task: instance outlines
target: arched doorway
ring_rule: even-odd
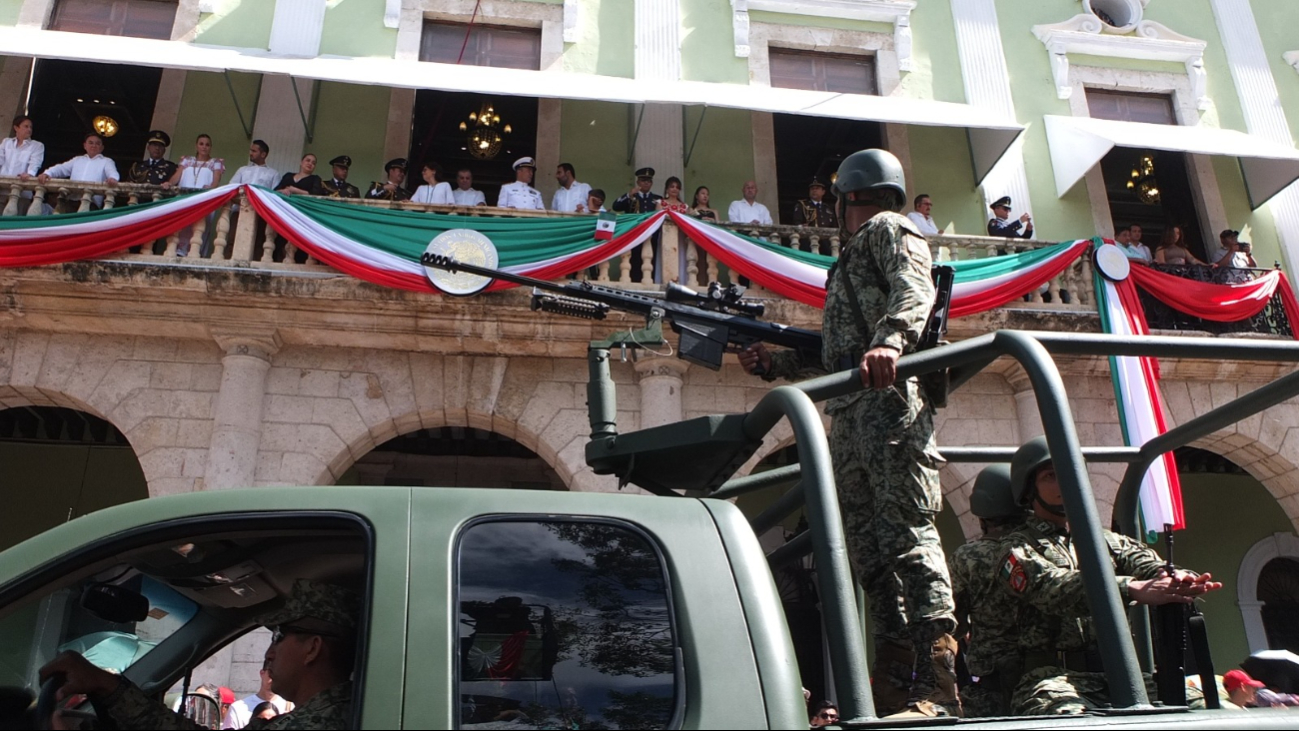
[[[1299,653],[1299,560],[1293,557],[1276,557],[1265,564],[1257,582],[1257,598],[1263,605],[1261,609],[1262,619],[1270,649],[1282,649]]]
[[[476,428],[448,426],[415,431],[392,438],[356,461],[337,482],[343,485],[375,485],[563,490],[567,488],[554,469],[535,453],[518,442],[496,433]]]
[[[39,406],[24,406],[0,410],[0,486],[12,509],[0,512],[0,551],[72,519],[103,508],[148,497],[147,483],[138,459],[124,435],[110,423],[86,412],[67,408]]]

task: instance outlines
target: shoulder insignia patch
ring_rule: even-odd
[[[1000,571],[1001,577],[1006,580],[1011,590],[1017,593],[1022,593],[1027,587],[1027,575],[1022,565],[1014,555],[1015,554],[1009,554],[1003,564]]]

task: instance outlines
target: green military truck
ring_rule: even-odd
[[[905,357],[899,362],[901,378],[946,370],[953,389],[999,357],[1015,358],[1034,386],[1073,527],[1115,707],[1068,719],[873,719],[860,607],[848,566],[824,431],[815,402],[862,387],[854,370],[772,390],[750,413],[716,416],[620,435],[615,428],[609,342],[592,344],[590,465],[657,494],[653,497],[470,489],[311,487],[203,493],[139,501],[85,516],[0,553],[0,680],[11,726],[47,721],[53,704],[49,686],[34,712],[20,710],[37,690],[37,670],[62,649],[74,649],[160,697],[205,658],[256,626],[256,618],[283,602],[296,578],[309,578],[350,585],[365,597],[355,671],[354,725],[361,728],[806,728],[808,718],[790,634],[771,568],[814,552],[834,685],[845,726],[949,725],[1001,727],[1094,726],[1294,727],[1292,717],[1267,711],[1190,710],[1151,704],[1140,674],[1150,667],[1149,633],[1143,612],[1124,618],[1100,532],[1084,461],[1118,461],[1131,465],[1116,508],[1126,529],[1135,529],[1138,477],[1157,455],[1297,394],[1299,375],[1292,375],[1199,417],[1142,447],[1080,447],[1053,354],[1299,361],[1299,343],[1180,338],[1132,338],[1003,331]],[[732,475],[778,421],[788,418],[799,443],[800,464],[738,479]],[[753,533],[800,509],[807,511],[809,530],[766,556]],[[759,489],[786,490],[764,514],[747,518],[727,499]],[[1008,461],[1010,448],[948,450],[951,459]],[[84,703],[85,723],[102,723]]]

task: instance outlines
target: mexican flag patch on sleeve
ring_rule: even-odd
[[[1027,577],[1023,566],[1013,554],[1009,554],[1005,560],[1000,571],[1001,578],[1007,582],[1012,591],[1018,593],[1022,593],[1027,587]]]
[[[616,214],[609,212],[600,212],[596,221],[595,240],[604,241],[612,240],[614,234],[616,221]]]

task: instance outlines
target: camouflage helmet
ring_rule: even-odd
[[[834,191],[842,200],[848,192],[886,188],[896,192],[898,201],[905,202],[906,190],[904,171],[900,162],[891,152],[877,149],[868,149],[853,153],[845,158],[839,166],[834,182]]]
[[[1039,436],[1025,443],[1016,452],[1011,461],[1011,489],[1014,502],[1022,507],[1028,505],[1033,494],[1034,478],[1038,469],[1052,460],[1045,436]]]
[[[1011,468],[1009,464],[1000,463],[990,465],[981,470],[975,480],[969,502],[972,514],[982,519],[993,520],[1017,516],[1023,514],[1023,508],[1015,503],[1011,493]]]

